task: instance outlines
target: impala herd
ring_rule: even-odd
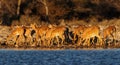
[[[6,40],[6,44],[9,45],[14,45],[16,47],[20,47],[25,45],[28,46],[36,46],[34,47],[38,46],[42,47],[43,46],[48,47],[55,46],[59,47],[63,45],[67,45],[71,44],[79,46],[87,46],[96,45],[100,46],[107,45],[116,44],[115,37],[116,39],[116,27],[114,26],[109,26],[105,28],[102,31],[99,26],[95,25],[97,26],[88,26],[84,25],[70,26],[66,25],[60,26],[49,24],[50,25],[45,25],[37,26],[36,24],[32,24],[29,26],[15,26],[11,32],[8,36]]]

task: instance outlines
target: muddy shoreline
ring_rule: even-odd
[[[96,50],[109,49],[119,49],[120,47],[120,45],[116,45],[115,47],[115,45],[105,46],[97,46],[93,45],[88,47],[89,46],[81,46],[77,47],[79,46],[69,45],[58,47],[57,46],[51,47],[27,47],[29,46],[25,47],[18,47],[10,46],[2,45],[1,44],[0,49],[11,50]]]

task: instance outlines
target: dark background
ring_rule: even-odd
[[[94,18],[98,20],[97,22],[99,22],[103,20],[104,19],[108,19],[108,20],[116,18],[119,18],[120,14],[120,0],[0,0],[0,20],[2,21],[2,25],[22,25],[20,24],[28,25],[35,22],[35,23],[40,24],[43,22],[44,23],[54,23],[59,24],[60,20],[64,20],[63,19],[66,21],[73,20],[85,20],[85,22],[87,22],[92,18]],[[18,2],[19,1],[21,1],[20,5],[19,14],[17,14]],[[48,13],[46,13],[46,11],[45,7],[47,7],[48,11]]]

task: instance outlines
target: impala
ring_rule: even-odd
[[[83,33],[86,27],[82,25],[80,25],[76,27],[73,29],[73,35],[74,33],[73,39],[74,43],[76,43],[77,38],[79,42],[80,42],[81,36]],[[79,45],[80,43],[77,42]],[[79,37],[77,37],[77,36],[78,36]]]
[[[17,48],[19,43],[20,42],[24,42],[24,36],[23,37],[24,29],[21,27],[23,26],[16,26],[16,27],[11,33],[8,37],[6,41],[6,45],[7,43],[8,45],[12,43],[9,42],[14,41],[12,42]],[[23,41],[21,41],[22,39]]]
[[[84,32],[81,36],[82,37],[82,41],[86,40],[85,41],[83,45],[91,46],[89,45],[91,44],[90,40],[92,37],[92,43],[94,43],[94,38],[97,37],[100,42],[100,45],[102,45],[102,39],[100,35],[100,28],[97,26],[91,26],[87,28],[86,28]],[[97,42],[98,42],[98,41],[97,40]]]
[[[65,35],[64,34],[67,28],[64,26],[60,26],[58,27],[57,27],[52,31],[51,36],[52,42],[55,41],[57,44],[59,48],[60,41],[59,43],[59,39],[61,39],[61,43],[62,45],[65,39]],[[56,40],[54,40],[54,39],[55,39]]]
[[[45,35],[49,28],[48,26],[41,26],[39,27],[35,24],[31,24],[32,29],[35,30],[36,34],[36,39],[37,43],[36,41],[37,45],[44,45],[45,43],[44,44],[45,39]]]
[[[103,30],[103,34],[104,42],[107,43],[106,40],[111,38],[109,37],[112,37],[114,43],[116,42],[114,41],[116,37],[116,27],[114,26],[110,26],[108,27],[107,28]]]

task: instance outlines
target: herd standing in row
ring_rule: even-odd
[[[115,44],[116,32],[116,27],[114,26],[109,26],[106,28],[102,30],[101,30],[99,26],[87,26],[83,25],[71,26],[66,26],[68,25],[61,26],[51,25],[51,24],[47,26],[44,25],[38,26],[36,24],[32,24],[29,26],[15,26],[14,28],[6,40],[6,44],[9,45],[14,45],[15,47],[26,46],[24,45],[29,46],[36,46],[34,47],[38,46],[42,47],[43,46],[48,47],[55,46],[59,47],[63,45],[67,45],[71,44],[79,46],[87,46],[96,45],[101,46],[106,45]],[[108,41],[110,40],[111,42]]]

